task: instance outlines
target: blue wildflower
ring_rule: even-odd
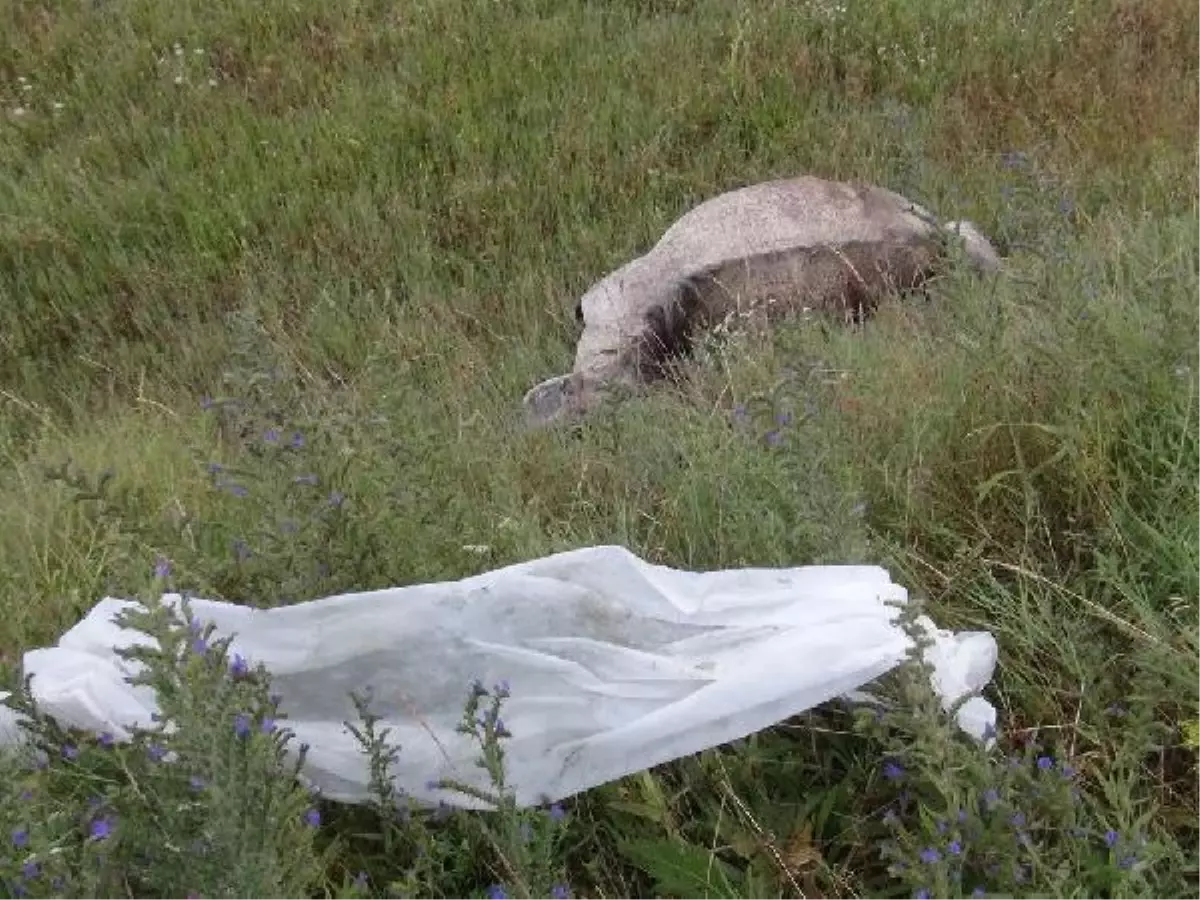
[[[920,860],[927,864],[935,864],[940,861],[942,857],[940,852],[934,848],[926,848],[921,851],[919,855]]]
[[[11,837],[13,845],[18,849],[22,849],[28,846],[29,840],[29,834],[27,829],[21,828],[13,831]]]
[[[113,828],[113,821],[108,817],[102,816],[93,820],[89,829],[89,833],[91,840],[100,841],[107,839],[111,835]]]
[[[1114,830],[1107,830],[1104,836],[1105,845],[1109,848],[1113,848],[1119,840],[1119,833]]]
[[[962,846],[959,840],[952,840],[948,846],[947,849],[950,854],[956,856],[962,854]]]
[[[304,813],[303,819],[306,825],[313,828],[319,827],[321,823],[321,816],[319,811],[315,808],[311,808]]]
[[[242,712],[234,716],[234,731],[237,737],[244,739],[248,737],[250,733],[250,717]]]

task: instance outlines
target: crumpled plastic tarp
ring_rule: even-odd
[[[341,595],[267,610],[192,598],[193,616],[215,625],[217,636],[233,638],[230,650],[266,667],[296,742],[310,745],[303,778],[327,798],[356,804],[368,801],[368,759],[343,723],[358,719],[348,694],[371,690],[372,708],[402,748],[394,771],[396,786],[422,802],[479,808],[481,801],[432,784],[446,778],[489,789],[474,742],[456,731],[471,683],[507,683],[512,693],[502,709],[509,785],[521,806],[555,801],[638,771],[749,735],[832,699],[851,696],[902,662],[913,642],[895,622],[908,594],[880,567],[845,565],[744,569],[698,573],[649,564],[620,546],[600,546],[561,553],[457,581]],[[128,684],[134,665],[116,656],[113,649],[151,640],[146,635],[119,629],[112,617],[133,602],[105,597],[53,647],[28,651],[23,666],[40,709],[60,723],[128,739],[131,727],[155,728],[153,690]],[[990,740],[996,710],[977,694],[990,681],[997,659],[996,641],[986,632],[945,633],[923,616],[918,623],[934,641],[925,654],[945,709],[970,696],[957,712],[958,725],[979,740]],[[14,712],[0,702],[0,743],[19,740]],[[179,595],[165,594],[162,602],[178,605]]]

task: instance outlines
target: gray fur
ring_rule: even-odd
[[[660,378],[665,364],[688,350],[695,334],[735,315],[771,323],[802,309],[828,312],[860,321],[890,292],[916,288],[935,271],[948,237],[960,237],[968,263],[979,272],[996,272],[1002,263],[988,240],[969,221],[940,225],[926,210],[887,189],[803,177],[759,184],[726,193],[700,204],[675,222],[651,250],[595,283],[580,299],[577,311],[583,325],[572,372],[543,382],[528,392],[524,401],[528,421],[535,425],[578,418],[616,385],[636,386]]]

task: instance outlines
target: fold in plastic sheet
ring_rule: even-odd
[[[395,772],[396,786],[423,802],[477,807],[483,804],[458,792],[438,790],[431,783],[445,777],[488,789],[475,744],[456,730],[471,683],[507,683],[512,692],[503,709],[508,780],[522,806],[558,800],[626,775],[754,733],[832,699],[852,694],[901,663],[913,643],[895,622],[908,593],[880,567],[818,566],[695,573],[649,564],[619,546],[603,546],[566,552],[457,581],[341,595],[266,611],[198,598],[191,601],[193,615],[232,640],[231,652],[266,666],[296,742],[310,745],[304,778],[325,797],[354,804],[368,800],[368,759],[343,723],[358,718],[348,695],[371,690],[372,706],[402,748]],[[132,602],[106,597],[53,647],[29,651],[23,661],[38,707],[61,724],[128,738],[133,727],[153,728],[154,692],[127,683],[135,665],[118,658],[113,649],[151,641],[146,635],[119,629],[112,617]],[[997,647],[990,633],[944,633],[923,617],[920,622],[934,642],[925,656],[934,669],[933,685],[946,707],[985,688],[996,665]],[[995,724],[995,709],[974,695],[957,713],[959,726],[981,740]],[[19,739],[13,711],[0,703],[0,742]],[[162,602],[178,605],[179,595],[165,594]]]

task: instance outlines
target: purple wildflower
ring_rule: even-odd
[[[245,677],[249,671],[249,667],[245,658],[241,655],[235,653],[233,659],[230,664],[230,673],[235,679]]]
[[[550,820],[557,823],[563,821],[566,817],[566,812],[562,805],[554,802],[549,808],[547,814]]]
[[[153,573],[156,578],[164,579],[170,576],[171,572],[171,566],[168,559],[160,555],[156,557]]]
[[[779,446],[782,442],[783,438],[779,430],[770,430],[765,436],[765,440],[768,446],[775,447]]]
[[[22,849],[28,846],[29,840],[29,834],[27,829],[21,828],[13,831],[11,837],[13,845],[18,849]]]
[[[204,790],[206,786],[205,780],[200,775],[192,775],[189,780],[189,786],[191,790],[198,793]]]
[[[941,860],[941,854],[936,848],[926,848],[921,851],[919,855],[920,860],[927,864],[935,864]]]
[[[947,849],[950,854],[956,856],[962,854],[962,844],[957,840],[952,840],[948,846]]]
[[[216,487],[229,493],[234,496],[239,498],[248,496],[249,490],[241,485],[230,481],[222,480],[217,482]]]
[[[276,721],[272,718],[265,718],[262,722],[260,728],[261,732],[266,735],[272,734],[276,729]]]
[[[1119,833],[1114,830],[1107,830],[1104,836],[1104,841],[1107,848],[1113,848],[1119,840]]]
[[[1123,856],[1118,862],[1118,869],[1127,870],[1133,868],[1137,861],[1136,855]]]
[[[311,808],[303,814],[303,820],[308,827],[316,828],[320,826],[321,822],[321,816],[319,810]]]
[[[224,471],[224,467],[221,463],[213,461],[206,464],[206,469],[209,474],[214,476]]]
[[[25,878],[30,880],[35,879],[40,875],[40,865],[35,861],[30,860],[25,862],[22,867],[22,873]]]
[[[567,900],[570,896],[570,890],[568,886],[564,884],[554,884],[550,890],[550,897],[554,900]]]
[[[300,449],[304,447],[306,442],[302,433],[296,430],[291,437],[290,446],[294,449]]]
[[[62,754],[63,758],[72,761],[77,759],[78,755],[78,749],[73,745],[67,744],[62,747]]]
[[[103,731],[97,737],[97,743],[102,747],[107,749],[113,747],[115,742],[114,736],[109,731]]]
[[[1023,151],[1016,150],[1004,153],[1001,158],[1002,164],[1005,169],[1013,170],[1025,167],[1028,163],[1028,155]]]
[[[1024,813],[1020,812],[1016,812],[1011,816],[1010,821],[1013,826],[1017,828],[1023,827],[1026,823],[1026,817]]]
[[[89,829],[90,839],[97,841],[101,841],[106,839],[111,835],[113,828],[113,823],[111,819],[105,816],[100,816],[92,821]]]
[[[972,890],[971,898],[983,898],[987,895],[985,890],[982,886],[978,886]]]
[[[150,759],[155,762],[160,762],[166,756],[167,752],[166,748],[157,744],[151,744],[147,749],[147,753]]]
[[[1049,756],[1040,756],[1037,760],[1036,764],[1038,769],[1042,771],[1046,771],[1052,769],[1054,765],[1054,759]]]
[[[920,888],[915,891],[913,896],[918,900],[929,900],[931,894],[929,890],[925,888]]]
[[[203,656],[209,651],[208,642],[202,637],[198,637],[192,642],[191,649],[197,656]]]
[[[882,773],[885,778],[891,781],[898,781],[904,777],[905,771],[903,767],[894,761],[890,760],[885,762],[882,768]]]
[[[508,896],[503,886],[496,884],[489,887],[486,895],[489,900],[505,900]]]
[[[280,434],[278,430],[274,428],[269,428],[264,434],[263,438],[264,442],[271,444],[277,444],[280,438]]]
[[[244,739],[248,737],[250,732],[250,718],[248,715],[239,713],[234,718],[234,731],[237,737]]]

